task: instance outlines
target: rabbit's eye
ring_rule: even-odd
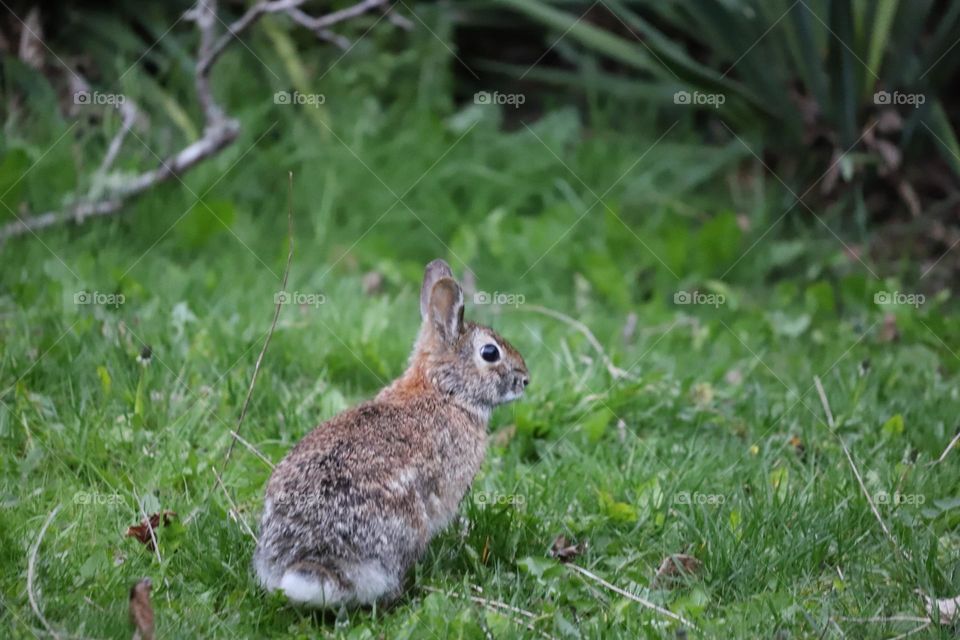
[[[500,352],[496,345],[492,344],[486,344],[481,348],[480,353],[482,359],[487,362],[492,363],[496,362],[500,360]]]

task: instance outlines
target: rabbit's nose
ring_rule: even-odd
[[[514,371],[513,380],[515,385],[518,385],[525,389],[529,383],[529,377],[528,373],[524,370],[515,369]]]

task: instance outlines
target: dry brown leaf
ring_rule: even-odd
[[[702,563],[696,558],[687,554],[673,554],[664,558],[659,567],[651,584],[652,587],[673,582],[686,575],[690,575],[698,573],[702,567]]]
[[[134,640],[154,640],[154,614],[150,599],[152,584],[150,578],[145,578],[137,582],[130,590],[129,607],[130,620],[135,629]]]
[[[129,537],[134,537],[151,550],[154,550],[153,538],[150,532],[152,528],[156,536],[156,531],[159,527],[169,525],[177,515],[175,512],[167,510],[160,513],[151,514],[148,519],[144,519],[138,524],[129,527],[126,536]]]
[[[550,551],[550,556],[564,563],[568,562],[579,556],[586,547],[586,543],[579,543],[571,544],[563,534],[557,536],[552,545]]]

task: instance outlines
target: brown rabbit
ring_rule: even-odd
[[[400,593],[403,577],[422,554],[431,538],[451,521],[485,456],[487,423],[493,407],[520,397],[529,381],[527,368],[520,354],[490,328],[463,321],[464,295],[446,262],[437,259],[426,266],[420,299],[422,324],[406,371],[373,399],[332,418],[312,431],[278,464],[268,484],[253,568],[265,589],[283,591],[291,601],[321,607],[360,605],[392,600]]]

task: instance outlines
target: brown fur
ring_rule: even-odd
[[[312,604],[362,604],[396,597],[406,571],[420,558],[432,536],[450,522],[484,459],[487,421],[492,407],[520,396],[528,381],[526,365],[518,352],[491,329],[463,320],[463,294],[445,262],[435,261],[426,267],[421,299],[422,325],[406,372],[372,399],[335,417],[313,430],[279,463],[270,480],[254,563],[262,583],[268,588],[282,588],[296,601],[295,591],[279,585],[289,571],[299,574],[308,584],[324,584],[324,602],[305,600]],[[499,362],[489,363],[478,356],[480,345],[494,343],[502,353]]]

